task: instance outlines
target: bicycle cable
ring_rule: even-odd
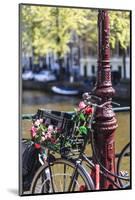
[[[93,131],[91,131],[91,137],[92,135],[91,140],[91,144],[93,153],[96,160],[102,169],[108,173],[108,174],[117,178],[120,179],[127,181],[131,180],[129,178],[125,178],[116,174],[112,173],[106,168],[105,168],[99,160],[97,156],[96,150],[94,146],[94,138]]]

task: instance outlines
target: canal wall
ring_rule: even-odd
[[[22,89],[25,90],[32,90],[39,91],[52,92],[51,89],[52,86],[60,86],[71,87],[79,90],[79,95],[82,95],[82,93],[87,92],[91,92],[94,86],[89,84],[85,84],[83,81],[70,83],[71,82],[65,81],[47,82],[43,82],[27,80],[26,81],[22,81]],[[126,82],[122,81],[112,87],[115,89],[115,92],[114,99],[118,100],[116,99],[126,100],[130,101],[130,93],[131,89],[130,86],[130,82]]]

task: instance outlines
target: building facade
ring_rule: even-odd
[[[125,72],[126,76],[125,78],[124,76],[124,72],[123,61],[123,57],[117,56],[113,57],[112,57],[110,61],[111,68],[112,72],[117,72],[119,73],[121,78],[123,79],[125,79],[123,78],[130,79],[130,60],[129,56],[127,57],[126,58],[126,69],[125,67],[126,73]],[[82,58],[80,60],[80,75],[82,76],[86,76],[90,77],[92,76],[96,76],[97,70],[97,58],[95,57],[91,57],[92,56],[85,58],[86,59]]]

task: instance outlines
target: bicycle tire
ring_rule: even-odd
[[[117,163],[117,174],[120,175],[122,174],[120,174],[122,162],[124,157],[125,157],[126,153],[128,153],[127,157],[128,156],[130,156],[130,143],[126,144],[128,145],[125,145],[121,152],[120,152]],[[130,179],[127,183],[126,180],[124,183],[124,180],[118,179],[120,186],[124,188],[129,188],[130,186]]]
[[[51,165],[46,164],[40,167],[36,173],[34,177],[31,185],[30,192],[32,194],[38,194],[59,193],[63,193],[68,192],[66,193],[78,191],[83,191],[82,189],[84,189],[84,191],[88,191],[94,190],[94,184],[91,177],[82,165],[78,165],[77,168],[77,180],[74,180],[74,185],[73,185],[72,186],[72,191],[70,187],[70,192],[69,189],[69,184],[68,186],[68,190],[67,188],[65,184],[65,183],[67,184],[69,180],[70,185],[71,184],[71,179],[73,176],[74,171],[75,173],[76,166],[74,162],[69,161],[65,159],[57,159],[52,163],[49,164]],[[52,171],[54,169],[51,169],[51,181],[49,182],[51,186],[49,190],[47,192],[47,188],[48,180],[47,178],[45,183],[45,181],[43,182],[39,191],[37,191],[38,184],[38,180],[40,183],[40,175],[42,178],[42,173],[43,173],[49,169],[49,165],[51,168],[56,167],[56,174],[53,174]],[[64,185],[61,184],[61,177],[57,175],[61,175],[58,173],[58,165],[61,165],[60,170],[61,172],[62,170],[62,165],[66,167],[68,170],[68,167],[71,168],[71,169],[69,169],[68,173],[61,174],[62,176],[63,174]],[[77,181],[80,181],[81,186],[79,183]],[[70,170],[71,170],[72,168],[72,174]],[[59,178],[56,180],[57,176]],[[69,176],[67,179],[67,175]],[[56,183],[54,182],[55,180],[56,182]],[[57,187],[56,185],[57,182]],[[72,181],[72,185],[73,183]],[[53,184],[53,188],[52,186]],[[44,187],[46,188],[43,188]]]

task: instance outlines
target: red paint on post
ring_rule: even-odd
[[[95,165],[96,173],[95,177],[96,181],[96,184],[95,189],[98,190],[100,189],[100,168],[99,164],[97,164]]]

